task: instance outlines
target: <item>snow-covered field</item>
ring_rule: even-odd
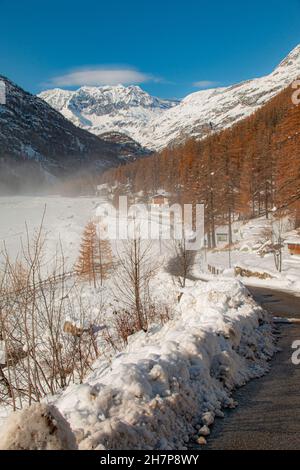
[[[98,221],[99,215],[104,212],[98,209],[108,202],[103,198],[97,197],[75,197],[48,196],[39,197],[12,196],[8,197],[0,197],[0,252],[4,249],[4,245],[11,256],[15,258],[19,256],[22,249],[22,243],[27,244],[27,229],[30,241],[40,227],[45,212],[43,223],[43,233],[46,239],[45,250],[45,264],[49,263],[54,257],[56,252],[62,250],[65,257],[66,270],[71,269],[78,256],[81,239],[85,225],[91,220]],[[164,234],[164,220],[160,222],[155,212],[152,212],[151,230],[156,231],[160,228],[162,239]],[[130,219],[130,210],[127,219],[120,218],[118,226],[128,231],[129,236],[133,231],[135,224]],[[162,243],[153,241],[153,246],[159,256],[167,249],[168,241],[163,239]],[[137,224],[142,234],[148,233],[148,220],[140,219]],[[105,223],[113,225],[112,217],[106,216]],[[113,249],[116,241],[112,240]]]
[[[52,259],[61,242],[64,253],[67,257],[66,262],[71,267],[77,256],[83,229],[85,225],[91,218],[94,215],[99,199],[86,197],[76,198],[70,198],[57,196],[49,197],[39,197],[11,196],[9,197],[0,197],[0,252],[5,242],[7,249],[11,256],[16,257],[20,254],[21,238],[24,244],[27,238],[26,231],[26,223],[29,231],[29,238],[31,239],[34,232],[39,229],[45,209],[44,228],[44,232],[47,238],[47,249],[46,251],[47,261]]]

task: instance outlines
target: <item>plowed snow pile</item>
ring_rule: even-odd
[[[232,389],[243,384],[250,379],[264,374],[268,367],[267,362],[274,351],[272,329],[266,313],[258,306],[239,282],[231,280],[206,283],[196,282],[193,287],[186,288],[173,320],[162,326],[154,324],[147,333],[141,332],[131,337],[128,347],[113,358],[112,362],[98,360],[93,371],[84,384],[69,386],[54,403],[71,427],[76,437],[79,449],[185,449],[187,444],[203,424],[211,425],[215,416],[221,414],[221,407],[234,406],[231,396]]]

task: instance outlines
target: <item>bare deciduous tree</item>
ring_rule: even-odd
[[[157,269],[157,265],[153,260],[153,254],[151,251],[152,246],[150,242],[143,241],[138,237],[123,244],[123,249],[121,253],[118,253],[118,258],[119,266],[118,275],[115,279],[116,293],[118,297],[122,299],[122,303],[126,306],[123,313],[127,311],[132,320],[133,325],[128,328],[131,332],[142,330],[147,330],[148,326],[148,315],[151,303],[149,284]]]
[[[176,281],[180,288],[185,288],[187,279],[191,277],[195,261],[195,252],[187,249],[187,243],[185,237],[180,240],[175,240],[173,245],[174,249],[174,256],[168,261],[167,271],[176,278]],[[182,293],[179,296],[178,300],[180,300]]]

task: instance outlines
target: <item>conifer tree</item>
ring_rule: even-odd
[[[87,223],[83,233],[77,262],[75,266],[75,271],[81,276],[86,277],[96,288],[97,282],[99,278],[102,286],[103,281],[108,275],[113,266],[113,260],[110,242],[99,237],[96,224],[92,221]]]

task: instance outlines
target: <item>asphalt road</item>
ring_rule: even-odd
[[[296,366],[292,364],[291,358],[293,351],[291,347],[294,340],[300,340],[300,324],[278,324],[279,336],[278,347],[283,350],[276,354],[271,363],[271,370],[266,376],[252,381],[234,393],[234,398],[239,402],[239,406],[233,410],[225,411],[225,419],[217,419],[213,427],[205,449],[232,450],[285,450],[300,449],[300,365]],[[274,316],[300,318],[300,298],[286,293],[262,288],[254,288],[249,288],[254,298],[259,302]]]

